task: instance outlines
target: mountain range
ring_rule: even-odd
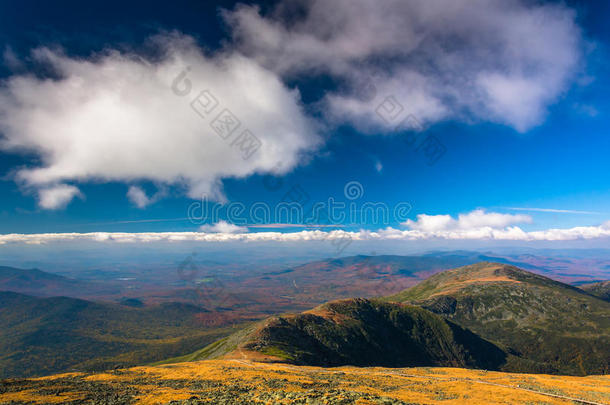
[[[447,366],[509,371],[581,375],[607,373],[610,368],[610,302],[604,299],[609,283],[588,284],[578,288],[504,263],[484,262],[439,272],[438,268],[448,265],[442,260],[426,268],[426,259],[392,256],[359,256],[312,263],[262,277],[289,277],[313,289],[316,275],[318,285],[325,279],[341,281],[342,289],[336,284],[312,300],[295,301],[281,298],[287,302],[270,309],[277,294],[253,310],[239,294],[232,294],[233,302],[226,308],[209,307],[180,302],[146,303],[136,298],[124,298],[118,303],[85,300],[65,297],[35,297],[13,292],[0,292],[0,376],[40,375],[73,369],[95,370],[155,362],[170,362],[220,358],[251,359],[272,362],[287,362],[300,365],[332,366],[347,365],[400,367],[413,366]],[[29,288],[39,292],[47,285],[51,291],[80,287],[80,281],[33,270],[2,268],[2,288]],[[359,273],[370,289],[366,298],[345,298],[349,276]],[[390,295],[379,296],[377,287],[398,276],[411,277],[413,286],[398,291],[395,284],[380,289],[397,292]],[[299,313],[277,315],[334,293],[338,298]],[[462,259],[450,256],[450,262]],[[298,292],[306,296],[308,289]]]
[[[610,369],[610,303],[572,286],[504,264],[484,262],[439,273],[416,285],[397,294],[377,299],[350,299],[331,302],[302,313],[276,316],[213,344],[191,355],[190,360],[217,358],[244,358],[269,362],[286,362],[300,365],[327,366],[349,365],[398,367],[413,366],[456,366],[508,371],[581,375],[607,373]]]

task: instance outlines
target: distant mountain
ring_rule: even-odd
[[[79,287],[80,281],[49,273],[36,269],[19,269],[11,267],[0,266],[0,291],[13,291],[17,292],[26,290],[46,293],[45,296],[50,291],[55,291],[59,290],[66,291]]]
[[[512,266],[498,263],[484,262],[436,274],[425,281],[396,295],[388,297],[388,301],[415,304],[441,315],[471,330],[482,337],[498,344],[512,354],[504,370],[510,371],[579,374],[591,374],[606,373],[610,371],[610,303],[592,296],[579,289]]]
[[[602,299],[606,301],[610,301],[610,281],[604,281],[600,282],[580,285],[580,288],[590,294]]]
[[[0,377],[9,377],[41,375],[72,369],[86,370],[112,368],[116,366],[132,365],[155,361],[193,350],[230,333],[231,328],[215,329],[205,328],[199,320],[199,315],[207,315],[203,309],[189,304],[168,303],[156,306],[136,308],[115,304],[98,303],[66,297],[38,298],[12,292],[0,292]]]
[[[315,261],[296,266],[245,277],[238,276],[228,282],[232,290],[247,294],[256,294],[264,301],[269,300],[272,307],[292,311],[301,310],[333,300],[352,297],[379,297],[397,293],[422,281],[439,272],[478,262],[496,262],[516,266],[549,277],[569,283],[589,282],[599,280],[605,270],[597,268],[600,264],[596,264],[574,260],[569,265],[563,261],[529,255],[503,256],[494,254],[464,251],[450,251],[448,252],[433,252],[423,255],[409,256],[387,255],[361,255]],[[302,305],[290,307],[289,302]]]
[[[116,287],[106,283],[96,283],[79,280],[58,275],[42,271],[38,269],[21,269],[10,267],[0,266],[0,291],[11,291],[29,295],[49,297],[67,295],[65,296],[82,297],[98,294],[105,294],[118,291]]]
[[[456,255],[448,254],[441,256],[405,256],[383,255],[368,256],[362,255],[316,261],[293,267],[265,273],[242,281],[236,288],[252,291],[269,289],[291,298],[295,301],[309,304],[309,307],[333,300],[352,297],[376,297],[398,292],[423,280],[434,273],[477,261],[472,255]]]
[[[254,327],[248,329],[207,347],[188,360],[207,358],[231,357],[270,361],[279,361],[300,365],[333,366],[345,365],[402,367],[411,366],[445,366],[496,369],[505,362],[506,354],[499,348],[452,322],[419,307],[364,299],[347,299],[327,303],[305,313],[272,317]]]

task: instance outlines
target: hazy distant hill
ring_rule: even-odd
[[[458,323],[483,337],[504,347],[515,356],[510,357],[505,370],[578,374],[607,373],[610,369],[610,303],[594,297],[574,287],[504,264],[484,262],[436,274],[418,285],[388,298],[389,301],[407,302],[419,305]]]
[[[238,275],[226,284],[233,290],[246,294],[257,294],[259,301],[271,300],[270,306],[292,311],[301,310],[333,300],[352,297],[378,297],[397,293],[426,279],[435,273],[478,262],[491,261],[515,266],[568,283],[585,282],[598,279],[604,275],[606,270],[600,269],[601,263],[597,264],[572,260],[569,264],[564,260],[528,255],[504,256],[494,254],[463,251],[449,251],[410,256],[386,255],[361,255],[315,261],[295,266],[245,277]],[[301,305],[291,305],[290,302]]]
[[[29,295],[49,297],[54,296],[69,296],[84,297],[92,295],[118,293],[118,288],[108,283],[97,283],[74,279],[42,271],[38,269],[21,269],[10,267],[0,266],[0,291],[11,291]]]
[[[79,287],[83,287],[83,283],[76,280],[49,273],[36,269],[20,269],[4,266],[0,266],[0,291],[28,292],[32,294],[52,295],[57,292],[64,293],[71,291],[77,291]]]
[[[11,292],[0,292],[0,377],[15,376],[40,375],[74,368],[81,369],[93,369],[112,368],[118,365],[131,365],[154,361],[188,352],[230,333],[228,329],[208,330],[197,321],[203,310],[192,305],[172,303],[142,308],[133,308],[121,305],[96,303],[67,297],[39,298]]]
[[[386,295],[400,291],[421,281],[434,273],[477,261],[470,255],[448,254],[440,256],[406,256],[384,255],[368,256],[362,255],[316,261],[293,267],[267,273],[245,280],[235,288],[253,291],[259,289],[269,289],[285,296],[292,297],[294,301],[308,303],[309,307],[336,299],[354,297],[370,297]]]

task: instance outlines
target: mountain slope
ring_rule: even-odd
[[[602,299],[606,301],[610,301],[610,281],[604,281],[600,282],[581,285],[580,288],[590,294]]]
[[[388,297],[387,301],[409,303],[421,306],[443,316],[504,347],[512,355],[504,369],[511,371],[586,374],[606,373],[610,370],[610,303],[594,297],[574,287],[504,264],[484,262],[439,273],[419,284],[393,296]]]
[[[19,405],[64,403],[69,404],[128,404],[151,405],[163,404],[180,405],[219,404],[375,404],[397,405],[420,404],[487,404],[545,404],[550,405],[607,404],[610,397],[610,376],[575,377],[506,373],[455,368],[361,368],[351,367],[331,368],[303,367],[236,360],[214,360],[153,367],[142,367],[114,370],[100,374],[75,373],[56,375],[45,378],[0,381],[0,404]]]
[[[186,304],[170,303],[152,307],[134,308],[114,304],[96,303],[84,300],[64,297],[38,298],[11,292],[0,292],[0,377],[40,375],[76,368],[84,370],[110,368],[120,365],[132,365],[158,360],[193,350],[230,333],[230,329],[204,329],[197,317],[203,312],[201,308]]]
[[[347,365],[400,367],[405,366],[445,366],[496,369],[505,362],[506,354],[497,347],[455,324],[426,310],[413,306],[362,299],[347,299],[328,303],[301,314],[277,316],[268,319],[249,331],[216,343],[203,350],[205,354],[196,358],[238,357],[266,361],[280,361],[300,365],[331,366]]]

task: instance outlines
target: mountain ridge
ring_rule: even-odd
[[[383,299],[390,302],[400,302],[418,305],[453,321],[504,348],[509,353],[515,354],[505,369],[509,371],[518,371],[581,374],[604,373],[610,369],[610,307],[609,303],[575,287],[505,264],[489,262],[482,262],[436,274],[415,286]]]
[[[248,359],[265,362],[285,362],[297,365],[324,366],[339,366],[343,365],[400,367],[405,366],[445,366],[495,369],[505,362],[506,354],[499,348],[458,325],[419,307],[360,298],[331,301],[303,313],[273,316],[248,329],[205,348],[190,360],[221,358]]]
[[[480,353],[471,350],[471,362],[466,361],[467,356],[448,357],[438,351],[426,358],[429,364],[474,367],[507,371],[582,375],[608,372],[610,355],[610,304],[577,288],[503,263],[483,262],[437,273],[422,282],[395,295],[373,299],[356,298],[332,301],[302,313],[276,316],[259,323],[257,327],[202,349],[191,360],[214,358],[247,358],[258,361],[277,361],[303,365],[413,366],[425,364],[401,344],[407,342],[421,354],[431,347],[460,347],[459,354],[471,349],[458,338],[467,335],[487,348]],[[410,335],[416,319],[428,319]],[[422,336],[432,337],[427,346],[419,344]],[[484,364],[478,356],[483,354],[494,360]]]

